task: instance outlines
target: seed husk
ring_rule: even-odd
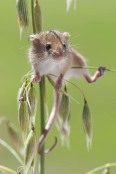
[[[65,93],[63,93],[61,97],[59,108],[59,111],[58,116],[56,121],[56,125],[61,135],[61,140],[64,145],[65,142],[68,147],[69,147],[69,143],[70,127],[70,122],[69,124],[71,112],[70,100],[69,96],[65,94],[66,92],[67,94],[67,90],[65,85]]]
[[[25,80],[19,89],[17,99],[18,105],[20,103],[20,101],[25,100],[26,100],[26,91],[27,81],[26,82]]]
[[[92,142],[92,120],[91,113],[88,103],[84,97],[84,104],[82,117],[82,121],[85,134],[86,138],[86,142],[88,150],[91,148]]]
[[[64,122],[68,119],[69,119],[69,115],[71,110],[71,105],[70,107],[71,102],[70,104],[70,98],[66,95],[63,93],[61,99],[59,107],[59,114],[62,118]],[[65,87],[65,92],[67,92],[66,85]]]
[[[68,12],[72,2],[72,0],[66,0],[66,11]]]
[[[21,101],[19,105],[18,112],[18,119],[19,123],[22,133],[23,140],[27,139],[26,138],[27,133],[28,129],[29,115],[28,117],[27,106],[27,102],[25,101]]]
[[[27,99],[28,111],[29,117],[30,125],[35,125],[35,120],[37,108],[37,101],[36,92],[34,87],[32,83],[31,83],[28,89],[26,99]]]
[[[36,33],[38,33],[42,31],[42,15],[40,6],[38,0],[36,0],[34,7],[34,18],[35,22],[33,23],[35,23],[35,27]]]
[[[33,162],[34,159],[35,161],[37,151],[36,142],[36,136],[34,128],[33,130],[31,130],[27,138],[25,145],[25,153],[24,166],[25,164],[24,169],[24,174],[27,174],[29,170],[32,166]],[[33,170],[34,172],[34,167]]]
[[[27,0],[16,0],[16,4],[17,14],[19,26],[20,32],[20,37],[21,39],[23,28],[26,30],[27,37],[28,35],[28,28],[29,22],[28,11],[27,4]]]

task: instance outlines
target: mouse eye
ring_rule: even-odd
[[[48,45],[47,43],[45,47],[48,52],[51,48],[51,44],[49,42]]]
[[[67,47],[66,43],[63,43],[63,48],[66,49]]]

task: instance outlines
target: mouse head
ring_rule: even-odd
[[[65,32],[61,33],[63,32],[56,31],[54,30],[52,31],[42,32],[38,34],[32,35],[31,34],[30,39],[32,42],[33,47],[35,48],[37,53],[43,54],[43,58],[49,58],[47,57],[53,58],[57,60],[59,60],[67,56],[67,55],[70,51],[69,50],[68,44],[68,40],[70,36],[69,33]]]

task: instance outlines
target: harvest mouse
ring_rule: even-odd
[[[86,61],[84,57],[76,51],[68,44],[68,40],[70,36],[69,33],[65,32],[55,31],[57,30],[54,30],[50,31],[40,32],[39,34],[31,35],[30,38],[31,42],[32,40],[32,45],[30,49],[29,50],[29,58],[31,65],[32,63],[32,68],[34,72],[33,82],[38,82],[41,80],[41,76],[48,75],[55,81],[56,81],[56,77],[57,77],[61,74],[62,74],[64,79],[67,80],[74,76],[85,77],[85,79],[89,82],[94,82],[100,77],[104,74],[106,68],[105,67],[101,67],[97,70],[93,76],[90,75],[88,70],[86,68]]]
[[[52,110],[50,114],[49,118],[42,135],[41,136],[38,143],[38,153],[41,153],[41,149],[52,126],[57,116],[57,115],[59,108],[60,96],[59,91],[61,86],[64,81],[69,79],[74,76],[85,77],[85,79],[89,82],[94,82],[100,77],[103,75],[106,69],[105,67],[101,67],[97,70],[93,76],[90,75],[89,72],[86,67],[86,61],[84,57],[76,51],[68,44],[68,40],[70,36],[69,33],[65,32],[61,32],[54,30],[52,31],[40,32],[39,34],[31,35],[30,38],[32,42],[32,46],[29,50],[29,58],[34,74],[33,78],[33,82],[40,82],[42,76],[49,76],[55,83],[55,91],[53,106]]]

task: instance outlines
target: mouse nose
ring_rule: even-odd
[[[63,52],[62,53],[62,49],[60,48],[56,49],[58,50],[54,50],[52,51],[52,55],[55,57],[61,57]]]

